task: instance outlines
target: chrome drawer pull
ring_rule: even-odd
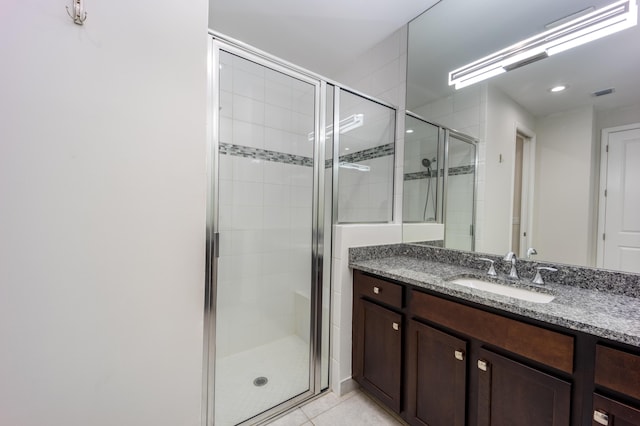
[[[395,331],[399,330],[399,324],[395,322],[393,322],[392,326],[394,330],[397,330]]]
[[[605,426],[609,424],[609,420],[608,415],[607,413],[601,411],[595,410],[593,416],[593,420],[597,423]]]
[[[380,288],[376,286],[373,287],[373,291],[375,294],[379,294],[380,292]]]
[[[462,361],[464,360],[464,352],[460,350],[456,350],[455,352],[454,350],[454,355],[457,360]]]
[[[487,362],[483,360],[478,360],[477,364],[478,368],[479,369],[483,371],[487,371]]]

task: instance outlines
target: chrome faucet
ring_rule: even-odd
[[[554,272],[558,271],[558,269],[552,267],[548,267],[538,266],[540,267],[536,267],[536,274],[532,281],[535,284],[543,285],[545,284],[540,271],[543,270]]]
[[[527,250],[527,255],[526,253],[527,259],[531,259],[532,254],[533,255],[537,255],[538,254],[535,248],[531,247]]]
[[[505,255],[505,256],[503,260],[512,262],[511,263],[511,269],[509,274],[509,278],[514,279],[519,279],[519,277],[517,273],[516,265],[517,257],[515,253],[511,251]]]
[[[494,267],[494,260],[487,258],[477,258],[478,260],[488,262],[490,263],[490,266],[488,270],[487,275],[494,277],[497,277],[497,274]]]

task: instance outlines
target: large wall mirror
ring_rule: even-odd
[[[478,140],[477,185],[475,196],[475,227],[472,237],[476,251],[505,255],[509,250],[525,255],[528,247],[535,247],[538,253],[536,260],[640,272],[640,85],[640,25],[630,28],[538,60],[524,61],[506,72],[457,90],[449,84],[449,72],[522,41],[594,13],[611,4],[611,0],[540,0],[533,2],[514,2],[510,0],[443,0],[409,23],[407,97],[407,109],[415,116],[471,136]],[[433,226],[434,214],[424,214],[424,203],[404,199],[405,206],[414,204],[426,227]],[[405,232],[405,242],[418,242],[413,233]],[[410,225],[414,230],[421,222],[413,217]],[[554,92],[552,88],[563,85],[565,90]],[[416,197],[410,190],[404,197]],[[606,144],[616,153],[606,152]]]

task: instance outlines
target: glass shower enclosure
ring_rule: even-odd
[[[207,426],[251,425],[261,423],[318,394],[329,386],[330,298],[332,224],[340,219],[349,222],[386,222],[392,219],[396,108],[347,89],[221,35],[211,34],[209,64],[210,98],[208,164],[207,244],[203,413]]]
[[[325,204],[325,187],[331,185],[331,173],[325,171],[326,135],[323,130],[331,121],[326,112],[328,91],[326,83],[260,54],[213,37],[210,46],[211,119],[207,245],[207,305],[205,309],[205,414],[208,425],[224,426],[257,423],[272,416],[276,408],[290,406],[328,387],[329,270],[330,248],[331,203]]]

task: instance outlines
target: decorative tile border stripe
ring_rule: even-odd
[[[219,148],[219,153],[247,158],[259,159],[267,161],[284,163],[309,167],[313,167],[313,159],[309,157],[278,152],[264,149],[226,143],[220,143]],[[355,162],[368,160],[394,154],[394,143],[379,146],[345,155],[339,157],[341,162],[355,163]],[[325,168],[331,168],[333,163],[332,158],[325,160]]]
[[[467,174],[471,174],[475,172],[475,166],[473,165],[469,165],[465,166],[461,166],[450,168],[449,171],[448,175],[451,176],[462,175]]]
[[[272,162],[277,162],[308,167],[313,167],[313,159],[309,157],[278,152],[269,150],[226,143],[220,143],[219,148],[219,153],[247,158],[259,159]]]
[[[360,151],[349,154],[343,155],[339,157],[341,163],[342,162],[355,163],[361,161],[369,160],[377,158],[394,154],[395,150],[394,143],[387,144],[378,146]]]
[[[404,180],[406,181],[424,179],[431,177],[437,177],[437,172],[433,171],[430,173],[427,171],[422,171],[424,172],[420,172],[408,173],[404,174]]]
[[[471,165],[466,166],[462,166],[454,167],[449,169],[449,176],[463,175],[468,174],[472,174],[475,170],[475,166]],[[404,174],[404,180],[406,181],[422,179],[425,179],[429,177],[429,171],[424,171],[420,172],[408,173]],[[431,173],[431,177],[437,177],[437,172],[433,171]],[[440,169],[441,176],[443,173],[443,169]]]

